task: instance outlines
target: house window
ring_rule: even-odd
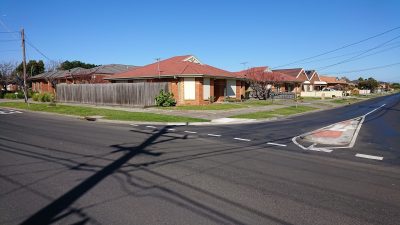
[[[187,100],[195,100],[195,78],[184,78],[184,99]]]
[[[210,95],[210,78],[204,78],[203,81],[203,99],[205,100],[209,99]]]
[[[236,80],[234,79],[228,79],[227,82],[226,88],[227,87],[226,91],[226,95],[229,97],[236,97]]]

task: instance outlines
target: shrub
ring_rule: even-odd
[[[54,100],[54,95],[50,93],[46,93],[46,92],[44,93],[35,93],[32,95],[32,99],[35,101],[46,102],[53,102]]]
[[[35,101],[39,101],[39,98],[40,94],[38,93],[34,93],[32,96],[32,100]]]
[[[209,103],[214,103],[216,98],[217,97],[211,96],[208,98]]]
[[[23,92],[19,91],[20,92],[9,92],[5,93],[3,97],[9,99],[23,99],[24,97],[24,96]]]
[[[176,102],[174,98],[172,93],[166,92],[163,90],[161,90],[159,94],[155,99],[157,107],[158,106],[166,107],[175,106],[176,104]]]
[[[46,93],[39,94],[39,101],[44,102],[50,102],[54,101],[54,97],[53,94],[48,93],[44,92]]]

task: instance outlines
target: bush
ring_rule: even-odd
[[[53,102],[54,100],[54,95],[50,93],[34,93],[32,97],[32,98],[34,101],[47,102]]]
[[[5,94],[4,93],[4,98],[9,99],[17,99],[24,98],[24,96],[22,92],[22,96],[18,91],[16,95],[15,92],[10,92]]]
[[[214,96],[210,96],[208,99],[209,103],[214,103],[216,98]]]
[[[166,92],[163,91],[165,90],[161,90],[159,94],[155,99],[157,107],[158,106],[166,107],[175,106],[176,104],[176,102],[172,93]]]
[[[37,93],[34,93],[32,96],[32,100],[34,101],[38,101],[39,99],[39,95],[41,94]]]

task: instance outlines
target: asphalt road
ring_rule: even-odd
[[[109,124],[84,121],[72,118],[27,112],[20,113],[1,110],[0,119],[0,224],[364,224],[400,224],[400,147],[399,94],[375,99],[344,107],[260,124],[245,125],[165,127],[159,126]],[[385,105],[367,116],[353,148],[336,150],[330,153],[302,150],[291,141],[294,136],[331,124],[363,115],[385,104]],[[374,160],[355,157],[357,153],[383,156],[383,160]]]

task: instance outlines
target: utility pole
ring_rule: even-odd
[[[25,43],[24,28],[22,28],[21,31],[22,48],[23,58],[23,87],[25,103],[29,102],[28,101],[27,91],[26,78],[26,58],[25,47]]]

